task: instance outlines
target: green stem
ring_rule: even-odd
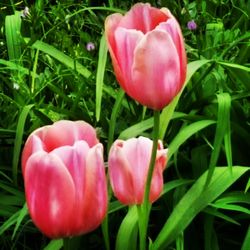
[[[114,140],[115,127],[116,123],[116,119],[120,110],[123,98],[125,94],[125,92],[121,89],[120,89],[117,96],[116,101],[113,107],[111,116],[109,124],[108,142],[107,149],[107,151],[108,153]]]
[[[71,249],[70,246],[70,238],[63,238],[63,249],[66,250],[70,250]]]
[[[104,238],[104,242],[105,244],[106,250],[110,250],[109,236],[108,221],[108,212],[105,218],[102,223],[102,233]]]
[[[106,216],[103,221],[101,226],[102,230],[102,232],[104,239],[105,246],[106,250],[110,250],[110,246],[109,233],[109,226],[108,222],[109,216],[108,211],[106,215]],[[109,181],[109,177],[107,174],[107,180],[108,196],[108,202],[110,202],[110,199],[112,195],[112,191],[111,186]]]
[[[149,198],[151,183],[152,178],[153,174],[156,157],[158,144],[159,132],[160,113],[160,111],[154,111],[154,119],[153,138],[153,144],[151,156],[149,168],[148,174],[145,191],[144,196],[144,203],[149,203]]]
[[[125,94],[125,92],[121,89],[120,89],[117,96],[116,101],[112,110],[112,112],[109,125],[108,142],[107,146],[107,150],[108,154],[114,139],[115,127],[116,123],[116,119],[120,110],[123,98]],[[108,223],[108,212],[102,224],[102,231],[104,239],[106,250],[110,250],[109,234]],[[108,195],[108,199],[109,201],[112,195],[112,190],[109,181],[108,174],[107,177]]]
[[[146,244],[147,230],[151,205],[150,201],[149,201],[151,182],[153,174],[156,159],[158,143],[159,132],[160,112],[161,111],[154,111],[154,118],[153,139],[153,144],[150,162],[148,174],[146,184],[144,196],[144,200],[142,204],[137,206],[138,211],[139,227],[139,228],[140,250],[146,250]]]

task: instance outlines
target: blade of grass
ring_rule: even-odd
[[[225,62],[219,61],[221,62],[217,62],[217,63],[227,67],[232,68],[238,69],[248,72],[250,72],[250,67],[248,67],[238,64]]]
[[[108,52],[106,41],[104,34],[101,38],[100,43],[99,51],[98,62],[96,78],[96,121],[98,122],[100,118],[101,109],[102,93],[103,87],[103,83],[105,72],[106,63],[107,59],[107,50]]]
[[[249,250],[250,248],[250,226],[249,226],[245,237],[244,241],[242,245],[241,250]]]
[[[20,114],[17,125],[16,135],[14,145],[13,157],[12,166],[12,171],[13,181],[16,186],[17,184],[18,166],[21,149],[22,142],[23,138],[24,128],[27,117],[34,104],[29,104],[31,105],[24,106]]]
[[[118,112],[119,113],[123,98],[125,94],[125,92],[121,89],[120,89],[117,95],[116,101],[113,107],[111,116],[109,124],[108,142],[107,150],[109,150],[106,152],[110,152],[109,151],[114,139],[114,134],[115,130],[116,120],[118,116]]]
[[[61,239],[57,239],[55,240],[51,240],[48,245],[43,249],[45,250],[60,250],[63,246],[63,240]]]
[[[133,206],[129,208],[129,210],[127,214],[124,218],[119,228],[116,240],[116,245],[115,249],[118,250],[136,250],[137,248],[137,244],[138,224],[138,217],[137,210],[136,206]]]
[[[204,189],[204,185],[207,179],[208,171],[205,172],[193,185],[183,197],[176,206],[163,227],[156,239],[153,245],[152,249],[156,250],[165,249],[171,242],[175,240],[178,235],[186,228],[196,215],[200,212],[210,203],[226,190],[230,186],[239,178],[250,169],[249,167],[234,166],[231,174],[227,167],[217,167],[214,169],[214,173],[206,189]]]
[[[202,211],[205,213],[210,214],[214,216],[222,219],[228,222],[232,223],[236,225],[240,225],[240,223],[239,223],[235,220],[231,218],[232,217],[226,215],[221,212],[217,211],[217,209],[213,207],[207,206],[209,207],[207,207]]]
[[[209,120],[201,120],[203,121],[198,121],[191,124],[183,128],[172,141],[169,145],[168,148],[168,158],[169,160],[172,156],[184,142],[193,135],[197,133],[199,131],[213,124],[215,124],[215,121]]]
[[[176,189],[176,188],[181,186],[190,184],[194,182],[193,180],[182,179],[179,179],[175,180],[165,183],[163,188],[162,195],[163,195],[174,189]]]
[[[214,169],[216,165],[219,155],[222,144],[222,142],[226,135],[230,134],[229,128],[230,130],[230,116],[231,98],[229,94],[227,93],[222,93],[217,95],[218,103],[217,123],[215,137],[213,146],[213,150],[211,156],[209,165],[209,169],[207,177],[206,185],[204,186],[207,186],[212,177]],[[229,161],[228,159],[230,165],[232,161],[232,160],[228,154]],[[231,145],[227,145],[230,149],[229,154],[231,151]],[[228,139],[227,142],[231,144],[231,143]],[[230,169],[233,167],[229,165]]]
[[[15,213],[0,226],[0,235],[1,235],[7,230],[14,224],[15,224],[19,216],[20,212],[21,211],[18,211]]]
[[[83,76],[83,77],[88,78],[91,74],[91,72],[81,64],[77,62],[70,57],[66,55],[62,52],[54,47],[48,44],[41,41],[36,41],[32,46],[32,47],[41,51],[53,57],[60,62],[66,66],[74,70]]]
[[[133,137],[135,137],[139,135],[146,130],[152,128],[153,126],[153,118],[149,118],[149,119],[142,121],[126,129],[120,133],[119,138],[124,140]]]
[[[6,16],[5,21],[5,33],[7,45],[9,59],[10,61],[19,60],[21,56],[21,36],[20,32],[21,24],[21,19],[20,14],[21,12],[16,11],[14,15],[12,15]]]
[[[119,136],[120,139],[125,139],[123,140],[133,137],[135,137],[141,134],[145,131],[153,127],[153,118],[149,118],[147,119],[142,121],[122,131]],[[171,118],[172,119],[183,118],[188,116],[184,113],[178,112],[174,112]]]
[[[18,217],[17,220],[12,236],[12,240],[13,240],[19,227],[20,227],[20,225],[24,218],[28,213],[28,209],[26,203],[25,203],[22,209],[21,209]]]

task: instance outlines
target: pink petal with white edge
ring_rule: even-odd
[[[167,32],[160,30],[154,30],[143,37],[143,38],[137,46],[135,50],[135,57],[132,72],[133,80],[134,84],[133,88],[129,89],[128,94],[142,104],[156,110],[160,110],[172,101],[172,100],[179,90],[180,74],[179,76],[180,68],[179,56],[171,37]]]
[[[120,83],[124,90],[126,91],[134,86],[131,84],[132,76],[131,77],[132,70],[132,66],[134,58],[134,52],[136,47],[139,42],[143,37],[143,33],[139,31],[135,30],[126,30],[128,29],[118,27],[115,32],[114,37],[115,35],[115,41],[117,49],[116,52],[115,56],[118,63],[123,77],[121,82]]]
[[[24,175],[26,195],[27,202],[31,217],[34,222],[41,231],[49,237],[54,238],[69,236],[72,234],[69,226],[74,215],[73,213],[75,193],[74,183],[68,171],[61,160],[56,155],[39,152],[32,155],[27,162],[27,164]]]
[[[109,173],[111,185],[115,195],[118,199],[118,200],[124,204],[135,204],[136,202],[134,190],[138,187],[134,187],[132,167],[128,161],[127,156],[123,151],[123,147],[125,142],[121,140],[116,140],[112,146],[110,150],[108,162],[109,168]]]

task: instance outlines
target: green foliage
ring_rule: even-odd
[[[160,199],[152,205],[148,235],[151,249],[190,249],[194,250],[237,249],[248,250],[250,245],[249,178],[250,116],[250,67],[249,63],[250,47],[250,1],[196,1],[150,0],[151,4],[158,7],[168,7],[177,18],[183,31],[189,64],[185,86],[172,103],[160,113],[160,136],[168,150],[168,163],[164,177],[164,190]],[[37,128],[61,119],[84,120],[96,127],[101,141],[105,147],[105,160],[112,142],[117,138],[124,139],[142,135],[151,137],[153,124],[152,111],[143,108],[127,96],[119,87],[114,76],[103,34],[105,16],[115,12],[125,13],[136,1],[77,1],[67,0],[54,2],[46,0],[32,1],[11,1],[3,0],[0,5],[0,145],[0,249],[59,249],[64,245],[62,240],[51,240],[42,235],[34,225],[29,217],[25,199],[23,180],[21,172],[21,150],[28,135]],[[109,228],[111,249],[133,249],[138,241],[137,209],[133,208],[128,209],[112,197],[109,207]],[[97,230],[79,238],[73,243],[80,248],[85,245],[87,249],[103,249],[104,241],[101,230]],[[189,20],[194,20],[197,24],[197,29],[192,31],[186,27]],[[25,6],[29,7],[30,14],[25,17],[20,17]],[[88,42],[94,42],[95,50],[88,51],[86,47]],[[36,238],[35,242],[30,239]]]

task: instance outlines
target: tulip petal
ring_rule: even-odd
[[[22,153],[22,161],[21,159],[22,165],[22,170],[23,174],[25,172],[26,164],[27,161],[31,154],[32,154],[39,151],[44,151],[44,145],[40,138],[36,135],[37,134],[32,133],[27,140],[25,144],[25,146]]]
[[[119,24],[120,27],[123,27],[127,29],[135,29],[144,33],[145,34],[150,31],[154,29],[160,22],[163,22],[167,20],[167,17],[165,13],[158,9],[153,7],[152,8],[150,4],[137,3],[132,7],[130,11],[126,13],[126,14],[122,19]]]
[[[118,82],[124,82],[121,70],[119,66],[119,64],[116,57],[117,53],[117,46],[114,35],[115,33],[115,31],[119,24],[123,16],[120,14],[113,14],[109,16],[108,16],[105,21],[105,33],[106,39],[108,43],[108,47],[112,61],[112,62],[114,69]]]
[[[71,223],[71,231],[76,233],[80,231],[82,227],[80,218],[82,218],[82,207],[84,206],[83,201],[86,189],[86,159],[89,149],[88,144],[84,141],[78,141],[72,146],[64,146],[56,149],[52,152],[60,158],[69,172],[74,183],[75,189],[76,190],[74,200],[75,198],[74,217],[74,222]]]
[[[54,124],[50,126],[44,127],[43,132],[43,136],[42,134],[41,138],[46,146],[47,152],[49,152],[55,149],[56,148],[67,145],[72,146],[76,140],[84,140],[88,143],[90,147],[94,145],[99,141],[96,137],[96,133],[93,127],[87,123],[83,121],[74,122],[72,121],[60,120],[62,121],[55,122]]]
[[[117,28],[115,32],[115,39],[116,47],[117,47],[115,56],[119,66],[122,76],[122,81],[120,81],[121,86],[122,86],[125,91],[132,87],[130,83],[131,83],[132,78],[131,78],[133,59],[134,61],[134,51],[136,46],[143,36],[143,33],[139,31],[135,30],[128,30],[124,28]],[[115,64],[113,68],[117,67]]]
[[[72,218],[73,212],[75,193],[74,183],[68,171],[60,159],[55,155],[46,153],[41,151],[32,155],[27,162],[27,164],[24,175],[26,196],[28,206],[32,219],[37,226],[43,232],[49,237],[54,238],[69,236],[71,234],[69,226]]]
[[[163,189],[164,180],[163,179],[163,172],[167,162],[167,149],[163,149],[163,146],[161,141],[158,142],[158,147],[155,165],[154,168],[150,190],[150,198],[149,196],[150,202],[153,202],[158,199]]]
[[[133,88],[128,90],[129,95],[141,103],[151,108],[159,110],[171,102],[179,90],[180,82],[180,65],[179,56],[175,46],[171,37],[167,32],[160,30],[153,30],[145,35],[136,48],[132,75],[134,84]]]
[[[160,29],[164,30],[168,32],[172,38],[175,45],[177,49],[177,51],[179,55],[180,67],[180,84],[179,88],[181,88],[183,83],[184,83],[186,76],[186,70],[187,60],[186,56],[185,47],[181,31],[180,27],[178,23],[174,17],[170,14],[172,16],[167,21],[159,24],[156,28],[157,29],[155,30]],[[164,8],[161,10],[164,11]],[[169,11],[168,12],[170,11],[166,10],[165,11]]]
[[[127,205],[136,203],[135,192],[134,194],[136,188],[138,187],[134,187],[133,176],[132,168],[131,167],[127,159],[127,155],[123,152],[123,147],[125,142],[121,140],[116,140],[112,146],[110,150],[108,162],[109,166],[109,172],[111,185],[114,192],[114,195],[118,198],[120,202]]]
[[[89,150],[86,160],[86,166],[85,173],[86,177],[85,182],[85,190],[83,200],[84,205],[82,209],[82,227],[85,233],[93,230],[98,227],[105,216],[107,211],[107,201],[108,203],[107,186],[105,172],[104,162],[103,157],[103,147],[100,143],[95,146]]]
[[[126,156],[130,166],[131,166],[133,175],[133,186],[136,187],[134,191],[135,193],[136,200],[138,204],[142,203],[144,196],[145,187],[146,183],[149,166],[152,148],[153,144],[151,140],[145,137],[139,137],[138,139],[134,138],[132,138],[128,140],[124,143],[123,151]]]
[[[54,150],[53,153],[57,155],[62,160],[69,171],[74,182],[76,192],[75,196],[74,219],[71,224],[71,233],[76,234],[85,233],[93,230],[100,224],[103,217],[106,212],[107,204],[107,197],[105,177],[103,156],[102,155],[102,144],[98,144],[91,149],[85,141],[78,141],[72,146],[65,146]]]

